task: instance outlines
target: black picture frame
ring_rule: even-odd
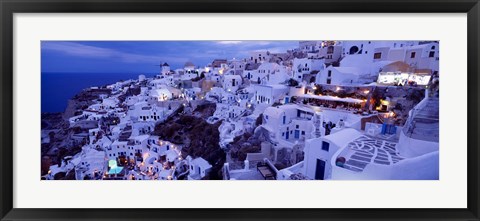
[[[1,20],[1,57],[0,61],[1,73],[0,104],[1,108],[0,129],[1,156],[0,195],[0,214],[1,220],[148,220],[308,220],[358,220],[479,220],[479,153],[478,149],[479,145],[479,85],[479,22],[480,6],[478,0],[382,0],[304,0],[300,1],[290,0],[174,0],[89,0],[85,1],[47,0],[0,0]],[[467,13],[468,27],[468,189],[468,208],[464,209],[253,209],[86,209],[13,209],[13,130],[14,126],[13,121],[13,13],[85,13],[112,13],[127,12],[140,13],[203,12],[242,13],[246,12],[263,13],[290,12],[307,13],[438,13]]]

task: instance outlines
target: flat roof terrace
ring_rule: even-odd
[[[404,159],[404,158],[396,154],[396,143],[394,143],[389,141],[376,139],[364,135],[349,143],[345,149],[337,157],[344,157],[346,161],[343,165],[343,168],[356,172],[362,172],[366,166],[370,164],[391,165],[395,164]]]

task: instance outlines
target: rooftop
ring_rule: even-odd
[[[337,159],[340,157],[344,157],[346,161],[343,168],[356,172],[362,172],[366,166],[370,164],[391,165],[395,164],[404,159],[404,158],[396,154],[396,143],[391,142],[383,140],[375,139],[364,135],[347,144],[345,149],[338,155]]]

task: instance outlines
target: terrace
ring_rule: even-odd
[[[349,143],[345,149],[341,152],[337,158],[337,166],[356,172],[362,172],[366,166],[372,163],[382,165],[392,165],[404,159],[404,158],[398,155],[395,147],[396,143],[391,142],[384,140],[374,139],[370,137],[364,135]],[[343,162],[339,164],[338,162]]]

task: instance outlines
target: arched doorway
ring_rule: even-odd
[[[349,51],[349,54],[354,54],[358,52],[359,50],[360,49],[356,46],[352,46]]]

